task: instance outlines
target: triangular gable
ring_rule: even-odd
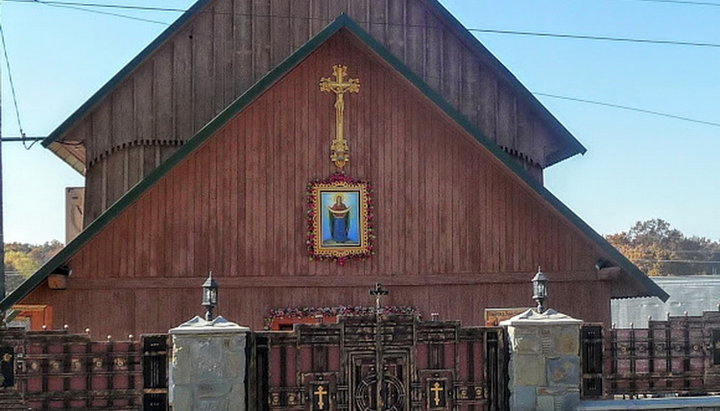
[[[90,225],[54,257],[0,303],[0,309],[7,309],[27,295],[52,273],[64,264],[86,244],[171,170],[199,147],[211,136],[274,84],[341,29],[346,29],[369,47],[372,51],[413,85],[461,128],[475,139],[523,182],[533,190],[604,252],[633,279],[640,285],[642,295],[654,295],[664,300],[669,297],[666,293],[546,189],[533,178],[496,145],[488,140],[465,118],[456,111],[432,89],[347,16],[343,15],[323,30],[314,38],[274,69],[207,125],[176,152],[164,163],[122,197]]]
[[[532,117],[538,119],[544,130],[548,130],[552,136],[550,142],[543,140],[542,148],[519,148],[514,145],[534,145],[523,141],[531,139],[527,136],[517,142],[497,141],[499,145],[525,159],[531,161],[544,168],[577,154],[584,154],[586,149],[515,77],[508,69],[504,66],[451,14],[436,0],[417,0],[425,10],[436,18],[457,38],[458,43],[464,45],[470,53],[483,62],[506,86],[519,101],[527,102],[527,106],[533,113]],[[93,161],[93,154],[86,151],[85,145],[72,142],[64,145],[62,139],[89,114],[128,78],[166,42],[178,34],[183,27],[207,7],[212,7],[213,0],[200,0],[113,77],[58,127],[42,142],[43,146],[51,150],[79,172],[84,173],[89,161]],[[534,138],[549,133],[536,131]],[[548,150],[543,153],[530,153],[538,150]],[[513,140],[510,135],[503,137],[494,137]],[[443,96],[449,101],[454,101],[449,96]],[[174,136],[183,140],[186,136]],[[129,140],[137,140],[137,135]],[[444,86],[436,89],[443,90]]]
[[[65,161],[74,169],[82,174],[85,174],[85,161],[84,154],[73,144],[69,145],[63,144],[57,140],[64,134],[110,93],[116,86],[130,75],[147,58],[208,4],[214,0],[199,0],[184,13],[117,73],[42,141],[43,147],[48,148]]]

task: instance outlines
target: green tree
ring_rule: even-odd
[[[20,251],[10,251],[5,253],[5,271],[15,271],[26,277],[31,275],[33,273],[40,267],[39,263],[28,254]]]
[[[36,245],[25,243],[11,243],[5,244],[5,271],[16,271],[26,277],[31,275],[60,250],[64,245],[57,240],[53,240],[40,245]]]
[[[653,219],[638,222],[626,232],[617,233],[605,236],[607,240],[642,270],[652,276],[673,275],[720,274],[720,243],[698,236],[687,237],[680,231],[671,227],[669,223],[661,219]]]

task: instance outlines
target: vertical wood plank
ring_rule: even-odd
[[[115,133],[124,133],[127,137],[119,137],[122,143],[134,141],[151,140],[155,140],[154,107],[159,103],[154,100],[154,89],[153,85],[154,69],[152,65],[145,65],[139,70],[134,82],[134,88],[130,96],[134,98],[123,104],[130,104],[130,108],[135,120],[135,129],[133,129],[133,119],[129,118],[123,119],[114,112],[115,118],[119,120],[114,126]]]
[[[369,2],[369,18],[370,16],[369,32],[374,38],[382,44],[387,44],[388,0],[373,0]]]
[[[189,27],[180,32],[175,38],[173,44],[173,89],[175,129],[175,135],[177,139],[185,141],[193,134],[188,131],[193,130],[193,90],[193,48],[192,44],[193,28]]]
[[[252,12],[252,0],[233,0],[233,49],[232,60],[233,58],[234,96],[236,97],[242,94],[251,85],[254,78],[253,65],[253,20],[251,16]]]
[[[352,0],[333,0],[328,2],[328,20],[332,21],[338,18],[342,14],[348,12],[348,3]]]
[[[192,66],[193,88],[192,97],[195,102],[200,103],[194,105],[192,114],[193,120],[193,130],[197,130],[206,124],[213,114],[214,108],[215,75],[213,54],[215,45],[214,32],[214,25],[215,5],[208,7],[208,13],[200,13],[194,23],[194,29],[192,35]],[[190,132],[188,137],[192,136],[192,131],[186,129],[185,133]]]
[[[253,15],[252,26],[253,66],[253,80],[258,79],[267,73],[271,68],[271,48],[270,11],[271,13],[269,0],[253,0],[253,6],[252,11]]]
[[[213,43],[213,56],[214,86],[213,95],[209,101],[212,105],[214,114],[220,113],[224,109],[233,101],[236,96],[234,88],[233,69],[233,64],[234,60],[232,51],[233,47],[233,0],[217,0],[214,6],[214,19],[212,39]]]
[[[369,5],[371,0],[353,0],[349,2],[348,8],[348,12],[349,16],[359,24],[365,31],[369,31],[370,24],[369,23]]]
[[[487,66],[480,66],[480,86],[477,91],[479,95],[478,102],[478,127],[484,134],[494,142],[498,142],[497,123],[496,113],[498,102],[498,87],[497,80],[492,74],[490,70]]]
[[[443,37],[445,33],[444,29],[437,20],[430,12],[426,12],[426,37],[425,58],[425,80],[432,88],[441,93],[441,82],[443,74],[442,69],[442,57],[444,53],[443,46]]]
[[[405,54],[406,50],[405,44],[406,38],[406,0],[387,0],[388,13],[387,22],[387,48],[397,57],[402,61],[406,63],[407,59]]]
[[[270,68],[274,67],[280,63],[283,59],[290,55],[291,51],[291,43],[292,39],[290,35],[292,29],[290,15],[291,0],[270,0],[270,27],[271,49]]]
[[[322,30],[322,28],[326,26],[328,22],[328,4],[327,0],[310,0],[310,36],[313,36]]]
[[[425,9],[419,2],[411,1],[407,1],[407,9],[406,46],[406,63],[414,73],[422,77],[426,77],[425,68],[426,34],[425,23]]]
[[[516,130],[515,99],[505,87],[502,87],[499,91],[498,95],[497,118],[497,141],[500,146],[505,147],[513,147],[516,139]]]
[[[149,112],[154,115],[154,126],[155,124],[154,136],[160,140],[172,141],[178,137],[175,132],[173,106],[174,102],[173,59],[173,49],[172,42],[161,47],[155,55],[152,82],[153,101],[154,103]],[[141,135],[138,135],[139,139],[143,139]]]
[[[309,40],[310,33],[309,32],[311,24],[309,20],[310,0],[294,0],[290,2],[290,48],[293,52],[296,50]]]

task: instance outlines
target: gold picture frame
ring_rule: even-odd
[[[365,258],[373,253],[372,239],[374,238],[371,225],[372,215],[371,185],[365,181],[351,179],[339,172],[325,180],[316,180],[308,185],[308,220],[309,224],[308,243],[308,248],[311,258],[335,260],[342,264],[346,260],[352,258]]]

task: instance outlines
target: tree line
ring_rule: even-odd
[[[671,227],[667,221],[660,219],[653,219],[644,221],[639,221],[627,231],[605,236],[608,241],[644,272],[651,276],[671,276],[720,274],[720,242],[697,236],[687,236],[680,231]]]
[[[4,244],[5,257],[4,259],[6,272],[16,272],[26,277],[31,275],[58,252],[63,248],[63,243],[56,240],[52,240],[43,244],[34,244],[14,242]]]

